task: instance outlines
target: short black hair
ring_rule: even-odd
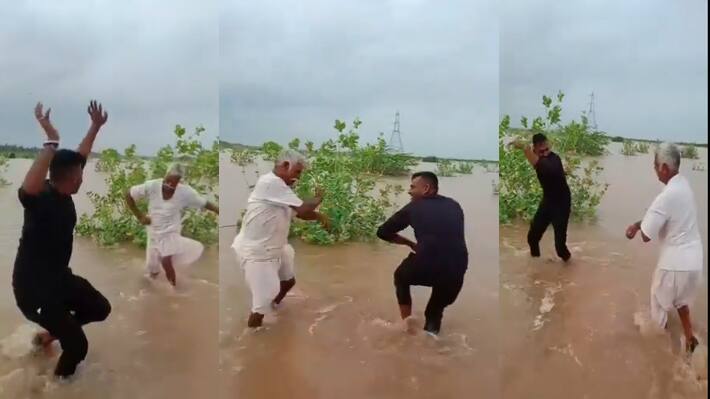
[[[412,180],[418,177],[422,177],[421,178],[426,180],[431,184],[434,189],[438,191],[438,178],[435,173],[427,171],[423,171],[421,172],[417,172],[412,175]]]
[[[547,141],[547,137],[543,134],[542,133],[538,133],[533,135],[532,140],[533,145],[537,145]]]
[[[79,152],[67,149],[61,149],[56,151],[50,163],[49,170],[50,176],[50,180],[55,181],[59,181],[65,178],[68,171],[75,167],[80,165],[83,169],[86,163],[86,158],[81,154]]]

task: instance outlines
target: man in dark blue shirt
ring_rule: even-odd
[[[455,301],[461,289],[468,262],[468,254],[464,234],[464,214],[459,204],[453,199],[438,195],[438,178],[433,172],[419,172],[412,176],[409,193],[412,198],[411,202],[393,215],[379,228],[377,234],[379,238],[392,243],[409,246],[412,251],[402,262],[394,274],[394,282],[402,320],[408,320],[412,312],[411,285],[432,287],[432,293],[425,311],[425,331],[435,335],[439,334],[444,308]],[[398,234],[408,226],[412,226],[417,241],[416,243]]]
[[[516,147],[523,150],[528,161],[535,170],[543,192],[543,197],[539,205],[530,227],[527,238],[532,257],[540,257],[539,243],[545,231],[551,223],[553,227],[556,253],[563,261],[568,262],[571,256],[566,244],[568,223],[571,212],[571,193],[566,180],[566,176],[562,162],[559,156],[551,151],[546,137],[540,133],[533,135],[531,147],[519,142],[514,143]]]
[[[106,320],[111,310],[108,300],[86,280],[73,274],[69,266],[72,251],[74,227],[77,219],[74,205],[71,195],[76,194],[81,186],[83,169],[98,132],[107,119],[107,115],[99,104],[92,101],[88,109],[91,119],[91,127],[77,150],[58,149],[59,135],[49,120],[50,110],[43,114],[41,102],[35,109],[35,116],[48,137],[43,148],[27,173],[18,194],[24,209],[24,223],[13,272],[13,289],[17,304],[24,316],[48,331],[37,334],[34,344],[47,348],[55,338],[59,340],[63,351],[55,369],[55,375],[61,378],[73,375],[78,364],[87,356],[88,344],[82,326],[89,323]],[[49,170],[49,180],[45,179]]]

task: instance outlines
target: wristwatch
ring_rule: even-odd
[[[56,151],[59,145],[59,142],[54,140],[48,140],[44,142],[43,147],[48,148],[50,148]]]

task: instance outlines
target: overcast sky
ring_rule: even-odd
[[[358,115],[363,122],[361,133],[365,141],[373,141],[381,131],[389,140],[395,112],[400,111],[402,137],[405,151],[425,155],[497,159],[498,83],[498,25],[496,1],[446,1],[365,0],[353,1],[301,0],[222,2],[220,32],[221,91],[220,96],[220,129],[222,139],[250,144],[260,144],[269,139],[284,143],[295,137],[320,142],[334,135],[333,122],[338,118],[349,121]]]
[[[88,129],[89,119],[86,110],[89,100],[94,97],[102,102],[109,113],[109,119],[96,143],[98,149],[110,147],[123,149],[130,144],[137,144],[141,153],[151,153],[160,147],[174,142],[172,134],[175,124],[182,124],[191,130],[198,124],[205,125],[212,141],[218,134],[218,34],[216,2],[201,2],[182,0],[151,2],[137,0],[119,1],[59,1],[4,1],[0,3],[0,134],[0,142],[36,146],[44,139],[33,117],[33,106],[39,99],[52,108],[51,117],[59,131],[64,145],[75,147]]]
[[[670,1],[666,0],[621,1],[611,0],[581,1],[536,0],[518,1],[505,0],[501,4],[501,58],[500,63],[501,113],[510,115],[516,125],[521,115],[536,116],[542,113],[541,96],[562,90],[567,94],[563,110],[566,117],[577,117],[588,105],[590,92],[595,92],[596,115],[599,128],[613,135],[641,138],[707,142],[707,0]]]

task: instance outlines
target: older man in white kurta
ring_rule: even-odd
[[[660,328],[667,327],[668,313],[674,309],[678,311],[684,330],[687,351],[692,352],[698,344],[697,338],[693,335],[689,309],[693,302],[702,280],[703,256],[702,242],[698,226],[696,205],[692,189],[687,179],[678,173],[680,165],[680,152],[676,146],[671,144],[662,144],[656,151],[654,165],[658,178],[665,186],[661,193],[656,197],[648,209],[642,221],[632,225],[627,229],[627,238],[632,239],[640,230],[644,241],[660,241],[660,255],[651,286],[650,305],[651,317]]]
[[[179,183],[185,171],[182,165],[176,164],[171,166],[164,179],[149,180],[144,183],[131,188],[126,198],[129,207],[142,224],[147,225],[148,239],[146,253],[146,266],[150,276],[154,278],[158,276],[162,266],[169,281],[175,287],[176,281],[174,266],[186,266],[196,261],[202,254],[204,247],[200,242],[181,235],[182,227],[182,213],[185,208],[205,209],[218,213],[219,208],[207,200],[188,185]],[[148,215],[143,215],[136,206],[135,201],[144,199],[148,200]]]
[[[304,169],[305,158],[295,151],[288,150],[282,153],[277,160],[273,171],[260,177],[249,198],[245,215],[239,232],[233,242],[232,247],[235,251],[238,264],[244,269],[245,278],[252,295],[252,308],[247,326],[254,328],[261,326],[264,315],[271,312],[273,307],[279,304],[286,294],[295,284],[294,260],[295,254],[288,241],[291,220],[295,216],[305,220],[318,220],[327,227],[327,219],[315,210],[321,202],[320,194],[311,200],[303,201],[295,193],[292,188]]]

